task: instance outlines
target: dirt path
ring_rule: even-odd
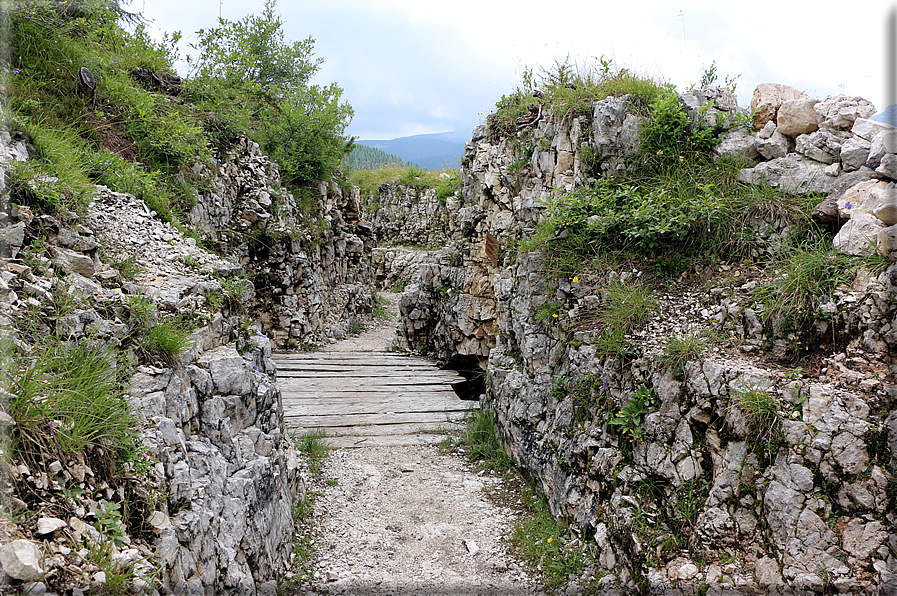
[[[314,554],[311,566],[315,578],[296,593],[364,595],[474,595],[543,594],[536,578],[529,575],[510,553],[506,540],[519,513],[489,498],[488,491],[506,491],[500,480],[488,472],[479,472],[460,455],[442,453],[437,446],[345,448],[330,453],[321,473],[310,488],[315,494],[312,528]],[[328,347],[334,350],[384,350],[393,337],[398,295],[384,294],[393,318],[382,325]]]
[[[356,336],[343,339],[323,347],[325,351],[344,352],[355,352],[384,351],[390,349],[395,333],[396,321],[398,316],[400,293],[380,292],[379,297],[383,308],[386,314],[386,318],[378,319],[363,332]]]

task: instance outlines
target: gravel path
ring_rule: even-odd
[[[510,595],[543,594],[537,579],[524,570],[510,553],[506,540],[519,513],[489,497],[490,490],[506,494],[502,502],[508,502],[507,489],[490,471],[479,471],[459,453],[444,453],[436,446],[346,448],[332,451],[310,489],[316,493],[310,530],[315,552],[310,566],[315,578],[294,593],[300,594],[395,595]],[[327,350],[385,350],[393,337],[398,294],[383,294],[392,319],[360,335],[328,346]]]

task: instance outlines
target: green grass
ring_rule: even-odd
[[[327,444],[325,440],[327,436],[326,432],[322,429],[313,431],[302,434],[294,438],[296,447],[305,457],[309,471],[315,476],[319,474],[322,468],[328,454],[331,449]]]
[[[697,359],[709,346],[711,342],[711,336],[706,331],[695,331],[682,336],[675,336],[667,340],[664,347],[664,351],[661,357],[661,361],[672,370],[676,378],[680,380],[684,378],[686,363]]]
[[[514,526],[510,540],[512,545],[529,567],[542,573],[544,586],[551,590],[560,588],[570,580],[579,578],[585,566],[585,558],[580,545],[573,541],[575,537],[566,523],[553,517],[544,497],[538,496],[532,490],[525,490],[523,497],[529,514]]]
[[[468,410],[465,419],[465,427],[461,443],[466,446],[465,455],[471,461],[477,462],[486,468],[501,472],[509,472],[517,468],[506,452],[496,429],[493,413],[487,408]]]
[[[787,331],[807,332],[815,319],[819,316],[819,305],[829,297],[837,286],[850,281],[856,264],[854,258],[834,252],[830,240],[820,235],[810,235],[806,239],[785,244],[768,262],[768,268],[774,272],[773,279],[757,288],[754,296],[764,304],[764,320],[780,335]]]
[[[135,452],[135,421],[129,409],[113,352],[93,346],[88,340],[70,346],[60,343],[31,353],[11,357],[11,368],[5,373],[12,395],[9,405],[9,412],[15,421],[12,437],[12,451],[29,461],[39,461],[44,457],[59,457],[82,451],[89,445],[102,444],[111,446],[112,454],[125,456]]]
[[[730,407],[736,408],[743,414],[748,430],[748,444],[751,449],[770,462],[774,458],[783,440],[783,432],[781,426],[781,415],[782,405],[776,395],[765,390],[757,388],[748,388],[737,392],[732,396]]]
[[[662,92],[663,86],[649,77],[640,76],[627,69],[617,67],[602,57],[597,62],[579,66],[568,59],[538,73],[528,68],[524,73],[522,82],[513,93],[502,97],[497,103],[495,112],[487,117],[487,124],[493,133],[502,136],[514,134],[517,129],[516,120],[529,113],[529,108],[540,103],[560,116],[570,113],[591,114],[593,102],[612,96],[630,95],[631,106],[637,113],[646,114],[649,106]],[[540,99],[533,94],[537,90],[543,95]]]
[[[595,316],[594,323],[600,332],[594,343],[599,354],[607,355],[629,352],[626,341],[626,335],[647,321],[658,304],[650,289],[637,283],[614,281],[603,287],[603,298],[600,309]]]

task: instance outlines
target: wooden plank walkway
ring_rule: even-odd
[[[418,357],[386,352],[316,352],[296,354],[274,354],[273,358],[278,368],[277,384],[281,391],[286,425],[291,429],[306,432],[322,429],[327,433],[329,443],[335,447],[356,447],[376,445],[408,445],[438,443],[445,437],[437,431],[449,428],[458,428],[466,410],[477,407],[477,402],[461,400],[450,386],[465,379],[456,373],[438,369],[433,362]]]

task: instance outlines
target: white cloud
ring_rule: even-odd
[[[805,0],[797,2],[757,0],[749,4],[683,0],[674,4],[662,0],[577,4],[494,0],[336,0],[314,3],[281,1],[276,9],[285,18],[287,37],[298,40],[310,35],[316,39],[316,53],[327,60],[318,78],[321,83],[338,82],[357,113],[349,132],[372,138],[407,130],[443,131],[447,127],[470,130],[493,107],[496,100],[515,89],[524,68],[547,68],[569,56],[579,64],[602,55],[637,73],[664,78],[682,88],[699,81],[702,70],[715,60],[720,80],[737,74],[739,104],[748,105],[753,88],[760,82],[784,82],[819,97],[842,92],[863,96],[883,108],[883,20],[887,7],[870,0],[856,0],[847,5],[823,5]],[[188,32],[215,25],[220,8],[223,17],[234,20],[261,9],[264,0],[149,0],[147,9],[160,28]]]

